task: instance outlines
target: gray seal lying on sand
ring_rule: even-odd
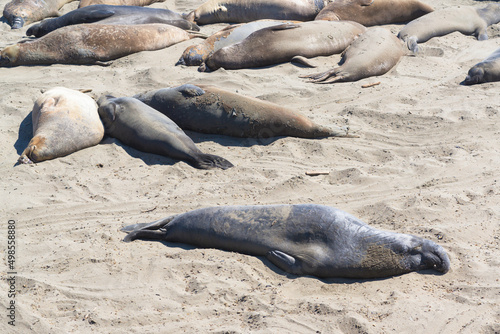
[[[347,129],[336,127],[329,128],[315,124],[308,118],[291,110],[276,104],[224,90],[214,86],[185,84],[181,86],[172,88],[166,88],[135,95],[134,98],[138,99],[167,116],[183,129],[205,133],[218,134],[247,138],[267,138],[279,136],[290,136],[306,138],[317,138],[334,136],[339,137],[348,137]]]
[[[434,242],[415,236],[378,230],[364,223],[350,214],[332,207],[312,204],[295,205],[225,206],[199,209],[161,219],[151,223],[131,225],[121,230],[129,233],[123,241],[129,242],[138,239],[185,243],[199,247],[220,249],[258,256],[264,256],[272,263],[286,272],[297,275],[312,275],[323,278],[333,277],[366,278],[384,277],[427,269],[434,269],[445,274],[450,269],[450,262],[445,250]]]
[[[490,55],[483,61],[475,65],[469,70],[466,79],[461,84],[469,85],[478,84],[488,82],[500,81],[500,47]]]
[[[99,107],[98,111],[105,128],[105,133],[131,147],[141,151],[165,156],[185,161],[196,168],[203,169],[219,168],[224,169],[233,167],[232,163],[219,156],[201,152],[190,138],[171,120],[166,116],[136,99],[129,97],[116,98],[111,96],[101,96],[98,101]]]
[[[404,41],[407,45],[408,49],[414,52],[418,52],[418,47],[417,43],[423,43],[435,37],[443,36],[458,31],[465,35],[474,35],[479,40],[484,40],[488,39],[486,28],[489,26],[500,22],[500,4],[490,4],[483,8],[479,8],[470,6],[450,7],[434,11],[410,22],[399,32],[398,37]]]
[[[169,10],[165,9],[134,6],[92,5],[94,6],[88,6],[71,11],[57,18],[47,19],[28,28],[26,35],[29,36],[41,37],[52,31],[65,26],[84,23],[117,24],[126,25],[156,23],[169,24],[185,30],[199,31],[199,27],[195,24],[186,20],[179,14]]]

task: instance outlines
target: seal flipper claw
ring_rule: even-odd
[[[269,261],[282,270],[289,273],[297,275],[303,274],[301,269],[297,262],[297,259],[285,253],[278,250],[273,250],[266,253],[266,257]]]

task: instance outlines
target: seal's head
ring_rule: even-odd
[[[465,79],[462,83],[462,84],[467,85],[471,85],[478,84],[484,82],[484,72],[483,68],[476,66],[470,69],[466,78]]]
[[[16,45],[9,46],[0,52],[0,67],[5,67],[14,66],[16,63],[19,53],[19,47],[16,43]]]

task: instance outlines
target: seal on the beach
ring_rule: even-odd
[[[311,275],[323,278],[336,277],[361,278],[372,278],[392,276],[420,270],[433,269],[446,274],[450,267],[450,262],[445,250],[434,242],[416,236],[378,230],[366,224],[350,214],[332,207],[312,204],[295,205],[225,206],[204,208],[169,217],[147,224],[139,224],[127,226],[121,230],[129,233],[123,241],[129,242],[138,239],[183,243],[206,248],[213,248],[258,256],[264,256],[272,263],[286,272],[296,275]]]
[[[125,56],[136,52],[162,49],[182,41],[202,35],[196,32],[188,32],[174,26],[163,24],[117,25],[85,24],[78,24],[57,29],[38,39],[20,43],[6,47],[0,53],[0,66],[40,65],[45,64],[98,64]]]
[[[269,0],[265,1],[259,0],[208,0],[195,10],[186,15],[186,19],[199,24],[224,23],[243,23],[263,19],[285,20],[308,21],[313,20],[327,2],[327,0]]]
[[[147,6],[154,3],[159,2],[163,2],[166,0],[80,0],[79,7],[80,8],[93,5],[100,5],[102,4],[111,5],[136,6]]]
[[[102,96],[98,101],[99,107],[98,111],[105,128],[106,134],[119,140],[125,144],[140,151],[161,155],[185,161],[196,168],[205,169],[217,168],[226,169],[234,165],[227,160],[218,156],[201,152],[190,138],[169,118],[135,98],[127,97],[116,98],[111,96]]]
[[[77,9],[69,12],[57,18],[47,19],[28,28],[26,35],[29,36],[41,37],[54,30],[66,26],[84,23],[115,24],[126,25],[156,23],[169,24],[185,30],[199,31],[199,27],[195,24],[186,20],[179,14],[166,9],[154,8],[135,6],[94,5]]]
[[[64,156],[85,148],[96,145],[101,141],[104,135],[104,128],[97,111],[98,106],[90,96],[78,91],[62,87],[56,87],[47,91],[37,99],[32,110],[33,132],[33,137],[17,161],[23,164],[35,163]]]
[[[462,83],[462,84],[469,85],[480,84],[480,83],[500,81],[500,48],[499,48],[481,62],[475,65],[468,71],[468,75]]]
[[[444,8],[425,15],[410,22],[402,28],[398,35],[407,45],[408,49],[414,52],[418,52],[418,47],[417,43],[423,43],[435,37],[443,36],[458,31],[465,35],[473,35],[479,40],[488,40],[487,27],[493,24],[500,22],[500,4],[494,4],[490,4],[483,8],[468,6],[464,6]]]
[[[333,136],[347,136],[347,130],[343,128],[328,128],[316,124],[306,117],[287,108],[265,101],[230,92],[213,86],[187,84],[173,88],[166,88],[133,96],[167,116],[183,129],[206,133],[227,135],[236,137],[253,138],[268,138],[278,136],[291,136],[307,138],[315,138]]]
[[[299,76],[303,78],[309,78],[311,82],[318,83],[326,83],[356,81],[367,77],[383,75],[393,68],[407,51],[402,42],[393,34],[388,29],[380,27],[370,27],[355,40],[344,52],[339,67],[323,72],[309,75]]]
[[[267,66],[291,61],[298,56],[308,58],[320,56],[327,56],[340,53],[360,34],[365,31],[365,27],[355,22],[347,21],[312,21],[299,23],[288,23],[261,29],[256,31],[240,42],[220,49],[207,58],[205,63],[200,66],[199,71],[211,71],[219,68],[230,69],[237,69]]]
[[[7,20],[11,26],[12,29],[17,29],[21,28],[25,25],[31,23],[36,22],[48,17],[59,16],[59,9],[73,0],[13,0],[6,4],[3,11],[3,15]]]
[[[336,0],[330,3],[316,16],[315,20],[348,20],[357,22],[365,26],[369,26],[408,22],[435,10],[430,6],[417,0]]]
[[[240,42],[254,32],[263,28],[280,25],[285,23],[288,21],[270,20],[258,20],[251,23],[230,25],[215,33],[199,44],[189,46],[183,53],[176,65],[198,66],[205,62],[208,57],[218,50],[224,47]]]

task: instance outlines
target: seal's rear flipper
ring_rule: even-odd
[[[148,223],[142,223],[130,225],[124,227],[120,230],[127,233],[135,231],[144,230],[157,230],[163,227],[176,217],[176,215],[175,215],[164,218]]]
[[[167,233],[164,231],[138,230],[140,231],[135,231],[128,234],[123,240],[125,242],[129,242],[133,241],[137,239],[144,240],[164,240],[166,236]]]
[[[279,268],[284,271],[292,274],[299,275],[304,274],[299,264],[297,259],[285,253],[278,250],[274,250],[267,252],[266,257],[269,261]]]
[[[234,166],[233,164],[224,158],[221,157],[216,155],[208,154],[201,154],[195,158],[198,158],[193,163],[194,168],[205,169],[220,168],[225,170]]]

